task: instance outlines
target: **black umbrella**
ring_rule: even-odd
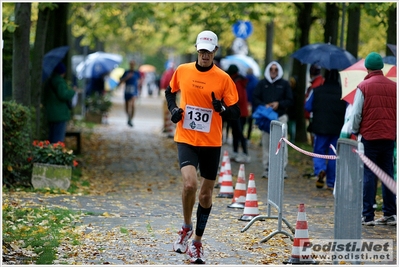
[[[352,65],[357,61],[355,57],[347,51],[341,48],[331,44],[321,43],[316,43],[304,46],[292,54],[291,56],[299,60],[303,64],[316,64],[319,66],[329,70],[334,69],[342,70]]]
[[[43,59],[42,74],[42,80],[44,81],[51,76],[52,73],[55,68],[58,64],[58,63],[62,61],[66,54],[69,50],[69,46],[62,46],[60,47],[54,48],[44,55]]]

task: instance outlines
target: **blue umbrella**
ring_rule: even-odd
[[[121,55],[109,53],[101,52],[94,52],[96,53],[89,54],[85,60],[79,64],[76,68],[77,77],[80,79],[85,78],[99,78],[103,75],[110,72],[115,68],[121,63],[123,59]]]
[[[270,124],[272,120],[277,120],[278,118],[278,114],[270,107],[266,107],[262,105],[261,105],[256,108],[256,109],[252,116],[255,120],[255,124],[258,125],[258,128],[263,131],[270,132]]]
[[[331,44],[321,43],[316,43],[304,46],[292,54],[291,57],[298,59],[302,64],[315,64],[326,69],[336,69],[341,70],[346,68],[352,65],[357,61],[355,57],[347,51],[341,48]]]
[[[69,46],[62,46],[60,47],[54,48],[44,55],[42,63],[42,80],[44,81],[51,76],[52,73],[55,68],[58,64],[58,63],[62,61],[66,54],[69,50]]]

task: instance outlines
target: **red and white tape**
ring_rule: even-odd
[[[380,179],[382,183],[384,183],[387,188],[396,195],[397,193],[397,185],[395,180],[387,174],[374,163],[366,156],[358,151],[354,149],[354,153],[355,151],[359,156],[365,165]]]
[[[296,150],[306,155],[313,157],[321,158],[325,159],[336,160],[337,156],[333,155],[323,155],[310,152],[304,150],[296,146],[289,141],[284,137],[282,137],[279,142],[277,146],[277,148],[276,155],[277,155],[281,146],[281,141],[284,140],[285,142]],[[331,145],[329,146],[333,149],[334,153],[336,153],[335,148]]]
[[[365,165],[370,168],[370,169],[385,185],[385,186],[395,194],[397,194],[397,184],[395,180],[387,174],[368,158],[364,154],[359,152],[355,149],[352,150],[357,153]],[[279,150],[281,147],[281,141],[283,140],[289,145],[296,150],[304,154],[312,157],[316,157],[326,159],[336,159],[337,157],[338,156],[328,155],[322,155],[306,151],[296,146],[289,141],[284,137],[282,137],[279,141],[278,145],[277,146],[276,155],[278,154]],[[334,152],[336,155],[336,151],[332,144],[330,147]]]

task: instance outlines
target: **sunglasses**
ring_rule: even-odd
[[[273,67],[269,69],[271,70],[269,71],[274,71],[278,72],[278,69]]]
[[[200,50],[196,52],[198,52],[198,54],[202,55],[206,55],[211,56],[214,52],[215,51]]]

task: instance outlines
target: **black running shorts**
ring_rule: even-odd
[[[219,166],[221,147],[198,147],[190,145],[183,143],[177,143],[178,153],[180,168],[185,167],[183,166],[191,165],[199,169],[201,177],[210,180],[216,180],[217,175]]]

